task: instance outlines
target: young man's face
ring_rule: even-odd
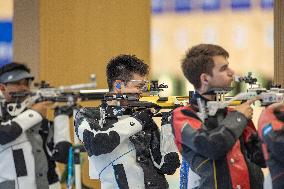
[[[125,84],[122,82],[121,86],[121,90],[118,92],[125,93],[142,93],[146,83],[147,83],[146,78],[146,76],[142,76],[138,74],[134,73],[132,79],[128,82]]]
[[[220,87],[230,87],[233,80],[234,72],[229,66],[229,63],[225,57],[221,56],[214,56],[213,58],[214,62],[214,66],[212,72],[212,76],[209,75],[207,79],[208,79],[208,86],[209,88]]]
[[[0,84],[0,88],[7,102],[9,102],[13,101],[13,98],[12,98],[10,93],[13,92],[29,92],[30,90],[30,80],[26,79],[24,79],[14,82],[4,84]]]

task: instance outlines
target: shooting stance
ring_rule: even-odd
[[[120,188],[129,189],[137,188],[154,189],[166,189],[169,187],[164,174],[173,174],[180,165],[174,142],[168,139],[166,134],[171,127],[169,117],[164,117],[162,121],[162,134],[161,136],[158,128],[152,118],[152,112],[147,108],[141,108],[137,110],[132,106],[128,106],[129,101],[122,97],[127,94],[134,95],[140,94],[146,83],[145,78],[148,73],[148,65],[135,56],[127,55],[119,55],[109,61],[106,72],[109,89],[112,93],[109,97],[115,96],[112,100],[104,101],[99,108],[86,108],[82,109],[76,114],[75,123],[75,128],[78,138],[83,142],[89,157],[89,172],[91,179],[100,179],[102,189],[109,189]]]
[[[2,95],[1,98],[0,151],[0,188],[23,189],[37,189],[60,188],[58,176],[55,170],[55,161],[67,163],[68,149],[71,145],[70,142],[68,108],[64,107],[55,109],[55,115],[54,122],[50,122],[45,118],[47,109],[51,102],[37,102],[28,107],[23,103],[28,97],[15,98],[10,94],[16,92],[23,93],[30,92],[30,84],[34,78],[30,73],[29,68],[22,64],[18,63],[10,63],[0,68],[0,87]]]
[[[216,101],[216,90],[229,87],[233,79],[234,71],[229,67],[229,63],[227,59],[229,56],[228,52],[220,46],[209,44],[201,44],[190,48],[182,62],[182,68],[184,75],[190,83],[194,85],[195,91],[189,105],[175,109],[173,113],[173,127],[176,143],[180,152],[193,172],[200,176],[199,186],[195,187],[201,189],[259,189],[263,188],[263,175],[261,167],[265,167],[265,162],[261,150],[259,139],[255,128],[251,120],[253,111],[250,106],[255,100],[250,100],[232,109],[226,108],[218,109],[215,115],[208,115],[208,102]],[[194,178],[188,178],[189,183]]]

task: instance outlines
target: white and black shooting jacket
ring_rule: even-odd
[[[163,117],[162,122],[161,133],[150,115],[147,115],[147,111],[142,111],[129,115],[126,110],[122,110],[114,106],[106,106],[108,107],[90,108],[83,108],[76,114],[75,121],[75,130],[78,137],[83,143],[88,154],[89,162],[89,172],[91,179],[100,179],[102,189],[114,189],[119,188],[128,189],[164,189],[168,188],[168,184],[165,178],[164,174],[173,174],[180,164],[176,146],[175,146],[170,123],[167,115]],[[117,116],[121,110],[123,116]]]
[[[29,109],[21,113],[17,117],[6,116],[1,120],[0,127],[0,189],[47,189],[55,183],[58,182],[58,177],[55,170],[55,161],[66,163],[68,154],[68,149],[70,145],[69,116],[58,110],[53,123],[44,118],[36,111]]]

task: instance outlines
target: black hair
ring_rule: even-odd
[[[131,80],[133,76],[133,74],[138,74],[141,76],[146,76],[149,72],[149,66],[142,60],[138,58],[134,55],[128,55],[122,54],[113,58],[108,62],[106,70],[107,81],[109,89],[110,90],[114,89],[113,88],[113,84],[116,80],[120,80],[127,83],[127,82]]]

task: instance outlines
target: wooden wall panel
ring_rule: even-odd
[[[40,39],[41,43],[40,52],[40,77],[49,81],[56,85],[88,82],[89,75],[93,73],[97,75],[98,88],[106,87],[105,70],[105,64],[107,60],[116,55],[122,53],[130,53],[142,58],[149,63],[150,23],[150,1],[141,0],[137,1],[121,0],[104,1],[98,0],[83,0],[65,1],[49,0],[47,1],[40,1]]]
[[[30,68],[36,80],[39,80],[40,56],[39,52],[40,48],[39,34],[39,19],[38,0],[14,0],[14,5],[13,28],[13,60],[27,64]]]
[[[284,1],[282,0],[277,0],[275,1],[274,2],[274,82],[281,84],[283,88],[284,86],[284,11],[283,9],[284,5]]]

